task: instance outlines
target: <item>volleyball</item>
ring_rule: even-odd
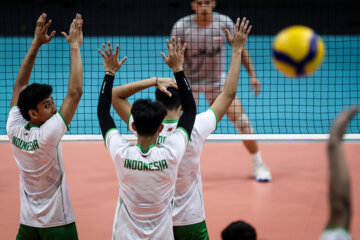
[[[320,36],[315,33],[311,28],[300,25],[296,25],[284,29],[277,34],[273,43],[273,62],[277,69],[285,75],[289,77],[297,77],[309,75],[313,73],[318,69],[322,62],[325,52],[324,44]]]

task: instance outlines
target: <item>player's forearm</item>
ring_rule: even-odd
[[[27,86],[29,82],[36,57],[41,45],[38,44],[33,42],[30,47],[21,65],[19,70],[14,88],[19,87]]]
[[[251,77],[256,77],[256,75],[252,60],[250,55],[247,49],[243,49],[242,52],[242,60],[241,60],[243,65]]]
[[[333,225],[341,223],[343,227],[348,228],[350,220],[351,212],[350,189],[350,182],[346,164],[343,151],[340,142],[335,143],[331,141],[328,146],[329,161],[330,169],[330,184],[329,188],[330,204],[330,220],[329,224]]]
[[[68,95],[73,97],[74,99],[79,101],[82,95],[83,79],[83,68],[80,50],[80,47],[70,47],[70,56],[71,60],[70,69],[70,73],[68,87]]]
[[[231,58],[231,60],[228,72],[224,86],[223,92],[222,93],[226,95],[228,97],[233,99],[236,95],[237,91],[239,76],[241,67],[242,57],[242,52],[233,52]]]
[[[113,86],[114,76],[109,75],[105,75],[102,86],[100,92],[99,100],[98,104],[97,113],[98,118],[100,127],[104,138],[108,130],[116,127],[113,119],[110,114],[111,101],[112,97],[112,90]]]
[[[178,88],[180,95],[181,103],[183,110],[183,112],[180,118],[177,126],[185,129],[189,135],[190,136],[191,134],[196,115],[196,104],[194,99],[192,93],[190,86],[183,71],[182,71],[174,73],[174,74],[178,87]]]
[[[125,99],[137,93],[138,92],[151,87],[156,86],[156,78],[154,77],[152,78],[151,78],[126,84],[124,85],[113,88],[113,98],[118,98]]]

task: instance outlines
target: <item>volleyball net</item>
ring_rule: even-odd
[[[209,139],[225,140],[246,139],[264,140],[269,139],[285,140],[298,139],[326,139],[333,119],[343,109],[359,103],[360,97],[360,37],[354,2],[341,3],[318,1],[289,2],[280,0],[270,2],[258,0],[249,2],[221,0],[214,11],[227,15],[234,21],[239,17],[247,16],[253,27],[246,46],[250,53],[257,76],[261,84],[261,93],[255,98],[250,85],[250,78],[246,70],[242,66],[238,88],[238,96],[257,134],[244,135],[239,134],[230,120],[225,116]],[[168,53],[165,41],[169,38],[172,25],[179,19],[192,13],[189,1],[172,0],[144,1],[88,1],[52,3],[47,1],[19,2],[19,7],[14,8],[15,4],[6,3],[1,10],[0,27],[0,140],[6,140],[6,124],[13,87],[20,66],[32,41],[36,20],[44,11],[53,22],[50,30],[57,30],[57,36],[48,44],[42,46],[37,57],[30,81],[53,85],[53,96],[58,109],[66,95],[70,66],[69,45],[59,32],[68,30],[76,11],[82,14],[84,21],[84,40],[81,50],[84,71],[83,96],[65,139],[82,140],[101,140],[101,135],[96,112],[99,93],[104,74],[103,60],[97,51],[104,42],[111,41],[112,45],[120,45],[120,58],[127,55],[128,59],[116,75],[114,86],[152,77],[173,77],[172,73],[161,57],[160,52]],[[272,59],[272,43],[275,36],[280,30],[295,24],[302,24],[313,28],[322,38],[325,44],[326,52],[322,65],[313,75],[294,79],[287,78],[275,69]],[[349,124],[346,139],[359,139],[360,119],[358,114]],[[153,87],[136,94],[128,99],[131,103],[140,98],[155,98]],[[125,125],[112,108],[112,115],[118,128],[132,140],[132,136]],[[209,105],[204,95],[200,94],[197,112],[202,112],[208,109]],[[226,72],[230,62],[231,48],[227,45],[226,54]],[[311,7],[305,7],[309,3]]]

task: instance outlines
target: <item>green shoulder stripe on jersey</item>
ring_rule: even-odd
[[[127,123],[127,127],[130,132],[130,125],[129,124],[131,116],[131,112],[128,117]]]
[[[148,152],[151,148],[156,147],[156,145],[155,144],[151,144],[147,149],[145,149],[139,144],[135,145],[140,149],[143,154],[144,152],[144,154]]]
[[[179,119],[171,119],[167,120],[163,120],[162,124],[163,123],[165,124],[170,123],[178,123]]]
[[[68,124],[65,119],[63,115],[59,110],[58,112],[59,114],[63,120],[66,126],[68,131],[69,131],[69,128]]]
[[[115,128],[110,128],[106,133],[104,139],[105,148],[106,146],[107,148],[106,143],[107,136],[110,132],[110,131],[114,130],[118,130]]]
[[[192,141],[191,140],[187,131],[182,127],[177,127],[177,129],[180,129],[186,134],[187,138],[188,141],[186,142]]]
[[[215,130],[217,130],[218,122],[219,119],[218,118],[217,114],[214,109],[210,108],[210,110],[214,113],[216,120],[216,126]]]
[[[9,112],[15,107],[18,106],[16,104],[12,106],[11,105]]]
[[[26,130],[30,130],[31,128],[35,127],[39,128],[40,126],[36,124],[32,124],[28,125],[30,124],[28,123],[24,125],[24,127]]]

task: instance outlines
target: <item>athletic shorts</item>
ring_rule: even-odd
[[[180,226],[175,226],[173,227],[174,235],[175,240],[209,240],[209,237],[205,221],[202,222],[190,225]]]
[[[198,102],[198,99],[199,93],[203,92],[204,93],[206,98],[209,102],[211,105],[213,102],[223,89],[225,82],[226,78],[226,74],[224,72],[221,76],[221,77],[220,81],[211,83],[206,83],[206,81],[200,81],[195,83],[191,82],[191,86],[193,95],[196,102]]]
[[[350,234],[349,233],[349,232],[342,228],[332,228],[330,229],[326,229],[322,234],[320,238],[320,240],[350,240],[352,239]]]
[[[16,240],[78,240],[78,236],[76,227],[75,222],[67,225],[45,228],[40,228],[28,226],[21,224],[20,225],[18,233],[16,237]]]

